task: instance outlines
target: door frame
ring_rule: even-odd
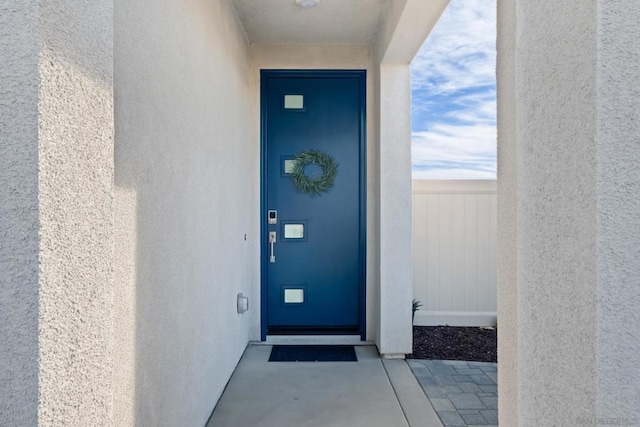
[[[359,192],[359,219],[360,225],[359,236],[359,301],[358,305],[359,315],[359,329],[361,340],[366,340],[366,316],[367,312],[366,288],[367,202],[366,197],[367,191],[367,162],[366,147],[367,142],[366,125],[366,70],[260,70],[260,148],[261,152],[260,163],[260,241],[261,299],[260,303],[261,313],[261,340],[266,342],[268,323],[268,289],[267,260],[268,252],[266,206],[267,176],[266,163],[267,155],[266,127],[266,102],[267,88],[266,81],[270,78],[351,78],[359,80],[360,96],[360,106],[359,175],[360,179]]]

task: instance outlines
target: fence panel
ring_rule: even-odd
[[[495,180],[457,180],[453,181],[431,180],[413,180],[413,250],[414,272],[414,297],[425,305],[416,313],[414,324],[422,325],[481,326],[494,324],[496,319],[496,254],[497,202]]]

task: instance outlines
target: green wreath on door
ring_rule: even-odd
[[[318,195],[324,192],[328,192],[334,185],[337,172],[338,165],[333,158],[326,154],[314,149],[310,149],[299,153],[295,156],[292,169],[290,175],[291,180],[300,192],[311,195]],[[323,174],[318,178],[311,178],[304,173],[305,167],[312,164],[316,164],[322,168]]]

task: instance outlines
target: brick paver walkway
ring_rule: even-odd
[[[427,360],[418,360],[412,359],[407,362],[444,425],[465,427],[474,426],[497,426],[498,422],[497,401],[497,363],[492,363],[457,361]]]

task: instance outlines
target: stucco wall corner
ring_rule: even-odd
[[[86,4],[73,0],[9,1],[0,5],[0,27],[4,30],[0,39],[0,230],[0,318],[0,416],[2,425],[112,425],[112,404],[113,334],[112,324],[113,292],[113,37],[112,2],[107,0]]]
[[[78,0],[48,1],[39,2],[39,69],[40,86],[38,108],[39,287],[39,399],[38,418],[41,425],[111,425],[113,421],[113,396],[114,218],[113,191],[114,169],[113,62],[113,3],[105,0],[81,6]]]

